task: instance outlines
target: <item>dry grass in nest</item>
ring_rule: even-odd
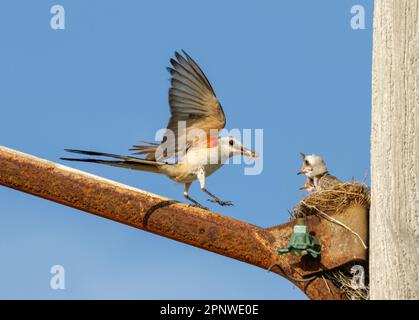
[[[328,271],[323,274],[325,278],[331,280],[337,288],[338,288],[346,295],[349,300],[367,300],[369,297],[369,286],[368,288],[369,282],[368,271],[365,267],[364,287],[355,288],[352,284],[352,279],[354,275],[350,272],[351,268],[354,264],[350,265]]]
[[[337,213],[339,213],[350,207],[358,205],[369,209],[370,205],[370,193],[368,187],[363,183],[339,183],[331,189],[311,193],[294,207],[292,211],[292,218],[309,216],[318,214],[319,211],[331,216]]]

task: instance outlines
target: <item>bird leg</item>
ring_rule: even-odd
[[[201,189],[206,193],[214,199],[208,199],[208,201],[217,203],[222,206],[233,206],[233,203],[230,201],[224,201],[220,199],[216,196],[210,192],[205,188]]]
[[[205,184],[205,177],[206,179],[205,171],[203,167],[199,167],[197,170],[196,174],[198,179],[200,183],[201,190],[202,190],[210,196],[211,196],[212,199],[208,199],[208,201],[213,202],[215,202],[222,206],[231,206],[233,205],[231,201],[223,201],[213,194],[206,189]]]
[[[206,210],[208,210],[208,208],[202,205],[198,202],[189,196],[189,189],[191,185],[191,183],[187,183],[185,184],[184,193],[184,197],[191,202],[193,203],[188,206],[195,207],[197,207]]]
[[[202,205],[198,202],[192,198],[188,195],[185,195],[185,198],[192,202],[194,204],[189,204],[189,206],[193,207],[197,207],[205,210],[209,210],[208,207],[206,207]]]

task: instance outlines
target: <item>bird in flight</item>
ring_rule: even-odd
[[[320,191],[330,189],[341,182],[341,181],[334,176],[330,175],[327,169],[326,165],[324,161],[320,156],[316,155],[305,155],[304,153],[300,153],[303,161],[303,164],[300,170],[297,174],[303,174],[308,178],[304,187],[308,192],[316,191]]]
[[[223,201],[206,189],[206,178],[223,166],[229,158],[237,155],[255,158],[257,153],[246,148],[234,137],[219,136],[219,131],[225,127],[226,121],[223,109],[209,81],[199,66],[183,49],[183,55],[175,51],[175,59],[170,59],[171,67],[167,68],[171,76],[171,85],[169,91],[169,103],[171,115],[161,143],[147,143],[143,145],[135,145],[129,150],[134,150],[136,154],[143,155],[144,158],[133,156],[126,156],[100,152],[70,149],[64,149],[72,153],[110,158],[114,160],[107,160],[95,158],[60,158],[63,160],[98,163],[113,166],[162,174],[179,183],[184,183],[184,197],[190,201],[192,206],[208,209],[189,196],[189,190],[193,181],[198,180],[202,190],[212,198],[208,200],[217,203],[222,206],[232,205],[231,201]],[[167,159],[175,159],[169,163]]]

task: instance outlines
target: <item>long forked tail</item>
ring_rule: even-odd
[[[126,168],[136,170],[148,171],[150,172],[161,173],[160,169],[162,165],[166,165],[168,163],[152,161],[130,156],[125,156],[107,153],[98,152],[92,151],[79,150],[71,149],[65,149],[65,151],[73,153],[86,155],[106,157],[110,158],[121,159],[119,160],[106,160],[91,158],[68,158],[64,157],[59,159],[69,161],[87,162],[103,164],[118,167]]]

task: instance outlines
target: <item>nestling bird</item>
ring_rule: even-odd
[[[341,182],[341,181],[334,176],[330,175],[328,171],[325,163],[321,157],[316,155],[305,155],[304,153],[300,153],[303,161],[303,164],[300,170],[297,174],[304,174],[307,178],[306,184],[308,183],[313,185],[315,191],[320,191],[329,189]]]
[[[192,202],[194,206],[205,208],[189,196],[189,189],[193,181],[199,180],[201,189],[211,197],[209,200],[223,206],[233,204],[229,201],[223,201],[206,189],[206,178],[223,166],[229,158],[241,154],[255,159],[256,153],[244,147],[239,141],[232,137],[219,137],[219,131],[225,127],[226,119],[223,109],[217,98],[213,89],[207,78],[196,62],[182,49],[184,56],[175,51],[175,59],[170,60],[172,67],[167,68],[171,76],[171,86],[169,90],[169,101],[171,116],[166,129],[167,134],[160,144],[152,143],[134,146],[131,150],[135,150],[137,154],[145,155],[145,159],[137,157],[82,150],[65,149],[69,152],[87,155],[113,158],[119,160],[107,160],[87,158],[60,158],[70,161],[90,162],[162,174],[179,183],[184,183],[184,197]],[[165,159],[176,159],[173,163],[166,162]],[[191,134],[196,131],[205,135]]]

